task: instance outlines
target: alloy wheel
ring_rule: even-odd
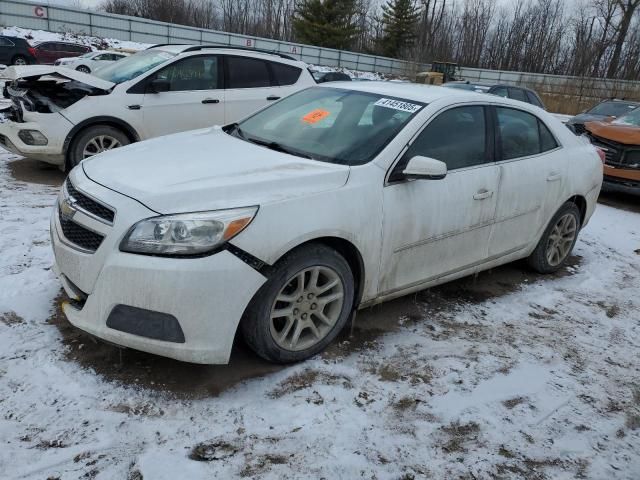
[[[14,62],[14,65],[23,66],[23,65],[27,65],[27,63],[25,59],[21,57],[17,58],[16,58]]]
[[[562,263],[569,254],[574,243],[577,233],[577,221],[575,215],[568,213],[559,218],[548,237],[546,252],[546,257],[549,265],[556,266]]]
[[[90,157],[99,153],[113,149],[122,146],[121,142],[117,139],[109,135],[100,135],[93,138],[87,142],[84,148],[83,153],[83,159]]]
[[[337,272],[327,266],[315,266],[298,272],[289,279],[276,297],[271,309],[270,330],[271,336],[278,346],[286,350],[299,351],[313,347],[330,333],[340,317],[344,300],[344,284]]]

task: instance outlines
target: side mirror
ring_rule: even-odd
[[[166,79],[156,78],[149,84],[149,91],[153,93],[158,93],[170,91],[171,87],[171,83]]]
[[[447,165],[443,162],[432,158],[421,156],[414,156],[409,161],[402,173],[408,179],[422,179],[437,180],[445,178],[447,173]]]

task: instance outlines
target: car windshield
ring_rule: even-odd
[[[86,53],[80,56],[79,58],[87,58],[91,57],[100,53],[101,52],[91,52],[93,51]]]
[[[287,153],[317,160],[348,165],[360,165],[370,161],[400,132],[409,121],[425,104],[420,102],[382,95],[345,89],[313,87],[294,94],[238,124],[231,125],[226,131],[244,140]]]
[[[636,126],[640,126],[640,108],[637,108],[630,113],[615,120],[612,123],[624,125]]]
[[[607,116],[612,116],[619,117],[628,113],[632,110],[636,109],[639,105],[622,102],[611,102],[603,102],[597,105],[590,110],[585,113],[589,114]]]
[[[175,54],[160,50],[146,50],[122,59],[95,72],[94,75],[100,78],[117,84],[122,83],[137,77],[142,74],[175,56]]]

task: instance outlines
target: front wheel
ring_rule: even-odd
[[[325,349],[336,337],[348,321],[354,305],[354,279],[348,263],[337,251],[324,245],[316,244],[294,250],[275,265],[274,271],[267,282],[263,285],[247,308],[241,324],[241,330],[246,342],[259,356],[276,363],[290,363],[304,360]]]
[[[91,73],[91,71],[87,66],[81,65],[77,67],[76,70],[83,73],[87,73],[87,74]]]
[[[70,170],[77,165],[83,160],[97,154],[123,146],[130,144],[129,138],[120,130],[114,127],[107,125],[95,125],[81,132],[73,141],[69,153],[68,165]]]
[[[566,262],[577,240],[578,234],[581,224],[581,217],[580,212],[576,205],[572,202],[567,202],[559,209],[550,222],[541,239],[536,248],[528,259],[529,265],[536,271],[540,273],[551,273],[560,269]]]

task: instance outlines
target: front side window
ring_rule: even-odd
[[[242,139],[291,154],[323,161],[348,165],[360,165],[370,161],[398,134],[425,104],[419,102],[389,97],[383,95],[343,89],[315,87],[298,92],[259,112],[239,124],[232,125],[225,131]]]
[[[168,61],[175,56],[175,54],[160,50],[152,49],[139,52],[113,64],[101,68],[93,74],[100,78],[117,84],[125,82],[135,78],[143,74],[157,66]]]
[[[227,61],[228,81],[227,88],[233,89],[236,88],[254,88],[267,87],[271,86],[269,71],[266,61],[258,59],[246,57],[240,57],[228,56]]]
[[[170,84],[170,91],[184,91],[213,90],[219,88],[218,61],[218,56],[209,55],[207,56],[194,56],[178,61],[156,73],[154,78],[167,80]]]
[[[491,93],[495,95],[507,98],[508,96],[508,91],[506,87],[497,87],[493,89],[492,89]]]
[[[468,167],[485,163],[487,159],[486,150],[486,124],[484,106],[464,106],[450,109],[440,114],[426,126],[406,152],[401,163],[405,163],[414,156],[423,156],[433,158],[445,162],[448,170]]]
[[[529,113],[516,109],[497,107],[498,132],[501,143],[502,153],[502,159],[507,160],[534,155],[556,148],[558,145],[548,128],[535,116]]]
[[[13,46],[14,46],[13,42],[6,38],[4,38],[0,37],[0,47]]]

